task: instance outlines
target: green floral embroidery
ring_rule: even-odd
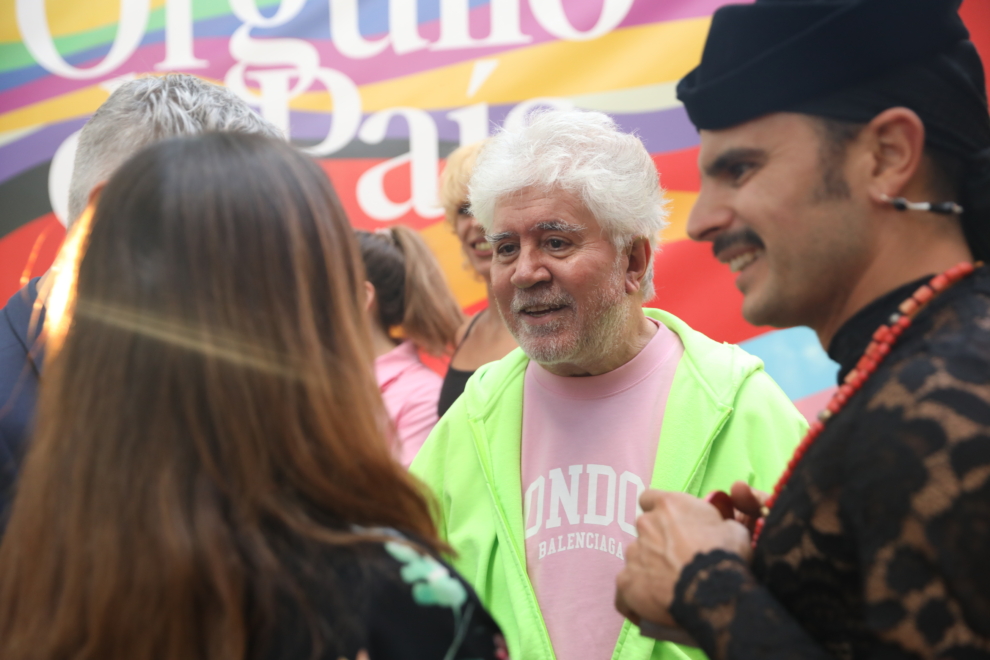
[[[407,545],[395,542],[387,542],[385,546],[390,555],[403,564],[400,575],[406,583],[412,585],[412,592],[415,603],[426,606],[432,605],[448,607],[458,612],[467,599],[467,592],[461,582],[452,576],[447,568],[430,556],[421,554]]]
[[[461,582],[450,574],[449,570],[434,558],[420,553],[408,545],[396,542],[387,542],[384,547],[389,554],[403,565],[400,571],[401,578],[408,584],[412,585],[412,593],[414,601],[421,606],[435,606],[448,607],[453,611],[455,622],[455,636],[443,660],[452,660],[466,635],[467,627],[473,613],[473,604],[469,603],[466,611],[462,613],[462,607],[467,601],[467,591]]]

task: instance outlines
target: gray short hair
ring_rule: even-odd
[[[478,157],[469,185],[469,198],[473,214],[487,231],[491,230],[496,205],[507,197],[524,189],[563,190],[576,195],[602,226],[611,242],[622,250],[638,238],[647,238],[654,250],[659,244],[659,233],[667,224],[668,210],[654,162],[640,140],[634,135],[621,132],[611,118],[603,113],[574,110],[548,110],[531,114],[527,124],[517,128],[504,128],[485,145]],[[642,283],[644,301],[653,297],[653,258]]]
[[[86,207],[90,192],[97,184],[108,179],[121,164],[145,146],[170,137],[220,131],[260,134],[281,139],[285,137],[275,126],[261,117],[231,91],[188,74],[169,74],[139,78],[121,85],[97,110],[81,131],[70,184],[67,223],[73,223]]]

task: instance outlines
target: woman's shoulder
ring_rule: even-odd
[[[331,580],[311,579],[305,589],[325,592],[312,595],[312,602],[334,604],[327,610],[318,605],[319,615],[330,626],[349,616],[358,629],[347,649],[364,651],[375,660],[426,658],[483,658],[487,660],[504,660],[508,657],[500,630],[470,586],[444,561],[408,538],[387,529],[379,539],[365,541],[324,554],[322,564],[314,573],[332,573],[337,578]],[[327,654],[326,659],[337,660],[338,655]]]
[[[450,658],[507,660],[508,654],[501,632],[471,587],[448,565],[430,553],[404,541],[386,541],[382,546],[395,573],[383,582],[370,630],[368,651],[371,658]]]

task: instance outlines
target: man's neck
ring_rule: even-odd
[[[565,362],[541,366],[554,375],[568,377],[595,376],[610,372],[629,362],[643,350],[657,332],[657,325],[650,321],[642,311],[641,306],[637,304],[630,310],[623,330],[618,339],[608,344],[606,349],[601,351],[593,359],[576,362]]]
[[[827,350],[839,329],[856,313],[884,294],[901,286],[930,274],[940,273],[961,262],[974,260],[964,240],[948,240],[934,241],[926,246],[917,245],[910,249],[888,249],[871,261],[851,288],[848,294],[835,310],[814,327],[822,346]]]

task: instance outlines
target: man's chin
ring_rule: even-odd
[[[564,342],[559,336],[540,337],[524,336],[516,336],[517,342],[530,359],[542,365],[552,365],[566,361],[573,356],[575,346]]]
[[[800,324],[793,322],[786,304],[779,296],[765,295],[760,295],[763,291],[744,294],[744,299],[742,307],[742,316],[750,324],[756,326],[766,326],[782,328]]]

